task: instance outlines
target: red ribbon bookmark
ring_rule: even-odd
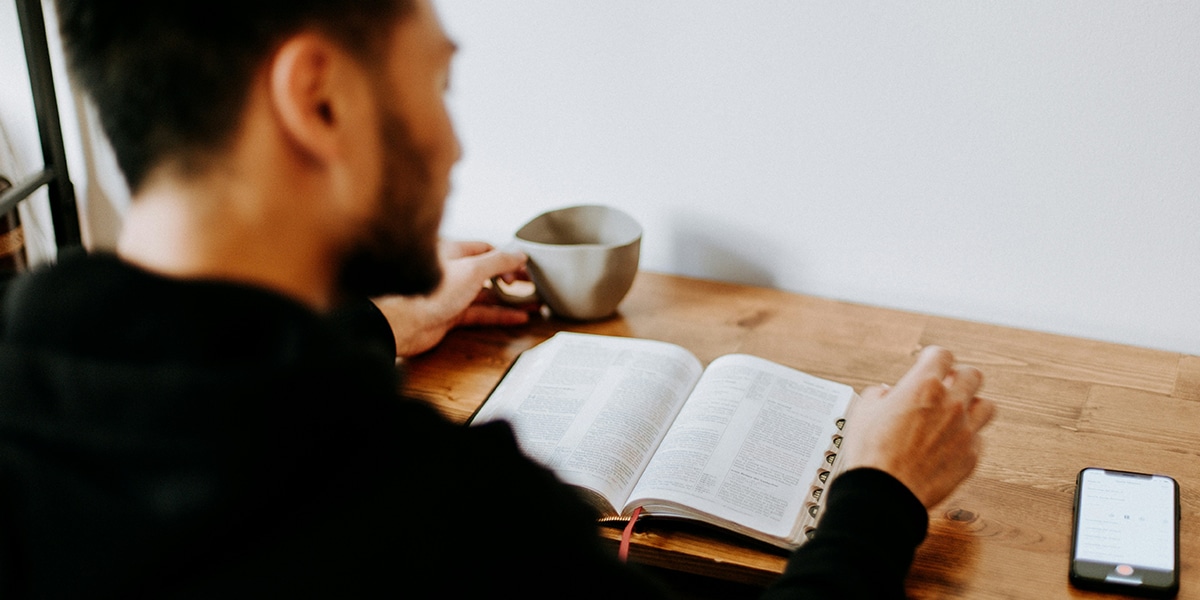
[[[634,510],[628,523],[624,529],[621,538],[618,555],[620,561],[623,563],[627,561],[629,546],[634,526],[642,511],[642,507],[640,506]]]

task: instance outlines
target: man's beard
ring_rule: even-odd
[[[372,296],[391,294],[426,294],[434,290],[441,281],[442,271],[437,252],[437,240],[444,202],[443,191],[435,187],[429,163],[412,141],[403,122],[399,117],[385,113],[381,130],[384,147],[382,188],[380,192],[378,212],[343,265],[340,279],[342,292]]]

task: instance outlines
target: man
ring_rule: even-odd
[[[522,258],[500,256],[488,267],[452,270],[466,285],[441,282],[437,230],[458,146],[443,101],[453,49],[427,0],[148,2],[118,11],[91,0],[59,0],[59,14],[73,74],[92,96],[134,196],[115,254],[71,259],[20,280],[6,294],[0,326],[0,596],[9,597],[347,597],[423,593],[440,597],[659,597],[663,589],[598,546],[592,512],[549,472],[521,456],[506,425],[454,426],[420,403],[396,399],[395,352],[434,344],[479,289],[480,275],[517,271]],[[927,511],[973,470],[992,403],[978,398],[979,371],[956,365],[947,351],[930,347],[896,387],[869,389],[844,453],[854,461],[829,489],[826,517],[769,595],[780,598],[902,596],[904,575],[927,526]],[[449,309],[431,306],[418,295],[468,289]],[[377,306],[361,299],[391,292],[411,295]],[[460,254],[480,257],[488,249],[459,247]]]

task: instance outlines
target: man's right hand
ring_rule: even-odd
[[[410,357],[426,351],[437,345],[452,328],[463,326],[515,326],[528,322],[531,312],[537,312],[537,306],[511,307],[496,300],[485,286],[492,277],[500,277],[507,281],[524,276],[525,256],[496,249],[483,241],[443,241],[439,244],[439,257],[442,262],[444,275],[438,288],[429,294],[421,296],[386,296],[372,299],[391,325],[399,357]]]
[[[894,387],[876,386],[863,391],[861,404],[854,410],[842,450],[847,462],[844,468],[873,467],[891,474],[908,487],[926,508],[931,508],[949,495],[975,469],[981,450],[980,430],[994,417],[994,402],[975,396],[982,383],[982,374],[976,368],[956,365],[952,353],[942,348],[931,345],[922,351],[915,364]]]

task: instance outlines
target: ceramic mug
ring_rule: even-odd
[[[642,231],[640,224],[629,215],[615,208],[599,205],[584,205],[557,209],[541,214],[524,225],[516,232],[511,248],[524,253],[528,258],[527,268],[534,287],[533,294],[517,296],[505,291],[499,281],[493,278],[493,288],[502,300],[511,304],[545,303],[556,316],[574,320],[594,320],[612,316],[630,288],[638,269]]]

